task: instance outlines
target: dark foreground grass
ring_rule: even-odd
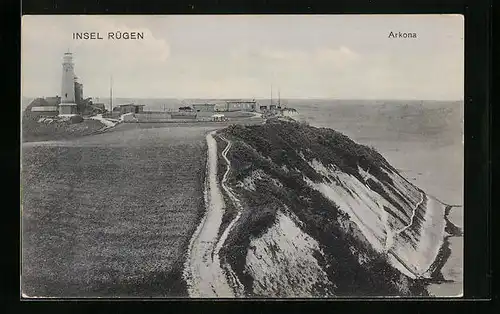
[[[182,132],[178,134],[156,132],[156,145],[126,146],[83,146],[59,147],[37,146],[23,149],[23,161],[22,184],[23,188],[22,291],[29,296],[74,297],[158,297],[187,296],[187,291],[181,275],[188,244],[203,210],[203,184],[206,159],[206,144],[203,130],[188,140],[171,141],[173,136],[182,137]],[[130,130],[127,136],[137,137],[140,130]],[[126,136],[121,133],[110,133],[99,136]]]

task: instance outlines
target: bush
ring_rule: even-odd
[[[69,118],[71,119],[68,121],[72,124],[80,123],[84,121],[83,117],[82,117],[78,115],[77,116],[73,116]]]

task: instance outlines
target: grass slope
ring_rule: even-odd
[[[37,119],[24,116],[22,120],[21,131],[22,129],[22,142],[29,142],[51,140],[65,140],[94,134],[104,127],[105,125],[96,120],[85,120],[82,122],[73,124],[69,122],[55,122],[50,124],[37,122]]]
[[[64,147],[35,146],[23,150],[22,191],[23,195],[22,284],[24,293],[33,296],[78,297],[87,296],[110,297],[120,296],[131,297],[154,297],[187,296],[187,291],[181,275],[189,240],[204,210],[203,197],[203,187],[206,159],[206,146],[203,133],[192,141],[187,141],[185,133],[171,130],[154,145],[109,147],[76,146]],[[135,129],[121,135],[110,133],[105,136],[138,137]],[[175,133],[179,134],[180,143],[171,143]]]

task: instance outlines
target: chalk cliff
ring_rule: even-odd
[[[227,154],[232,169],[228,174],[227,183],[239,201],[240,217],[231,229],[221,251],[221,261],[229,264],[243,286],[247,296],[277,297],[342,296],[426,296],[425,283],[438,280],[441,266],[439,252],[446,234],[445,205],[406,180],[373,148],[357,144],[346,136],[331,129],[312,127],[303,123],[269,120],[265,125],[251,126],[233,125],[217,133],[233,143]],[[230,205],[231,199],[224,195],[228,206],[222,221],[229,221],[238,210]],[[224,171],[219,170],[219,179]],[[219,163],[222,170],[226,165]]]

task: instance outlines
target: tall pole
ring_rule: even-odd
[[[112,114],[113,110],[113,94],[112,90],[113,86],[113,79],[111,75],[110,78],[110,111]]]
[[[273,96],[272,89],[273,89],[271,84],[271,94],[270,101],[270,105],[272,105],[272,100]]]
[[[280,89],[278,89],[278,106],[280,107],[281,106],[280,99]]]

